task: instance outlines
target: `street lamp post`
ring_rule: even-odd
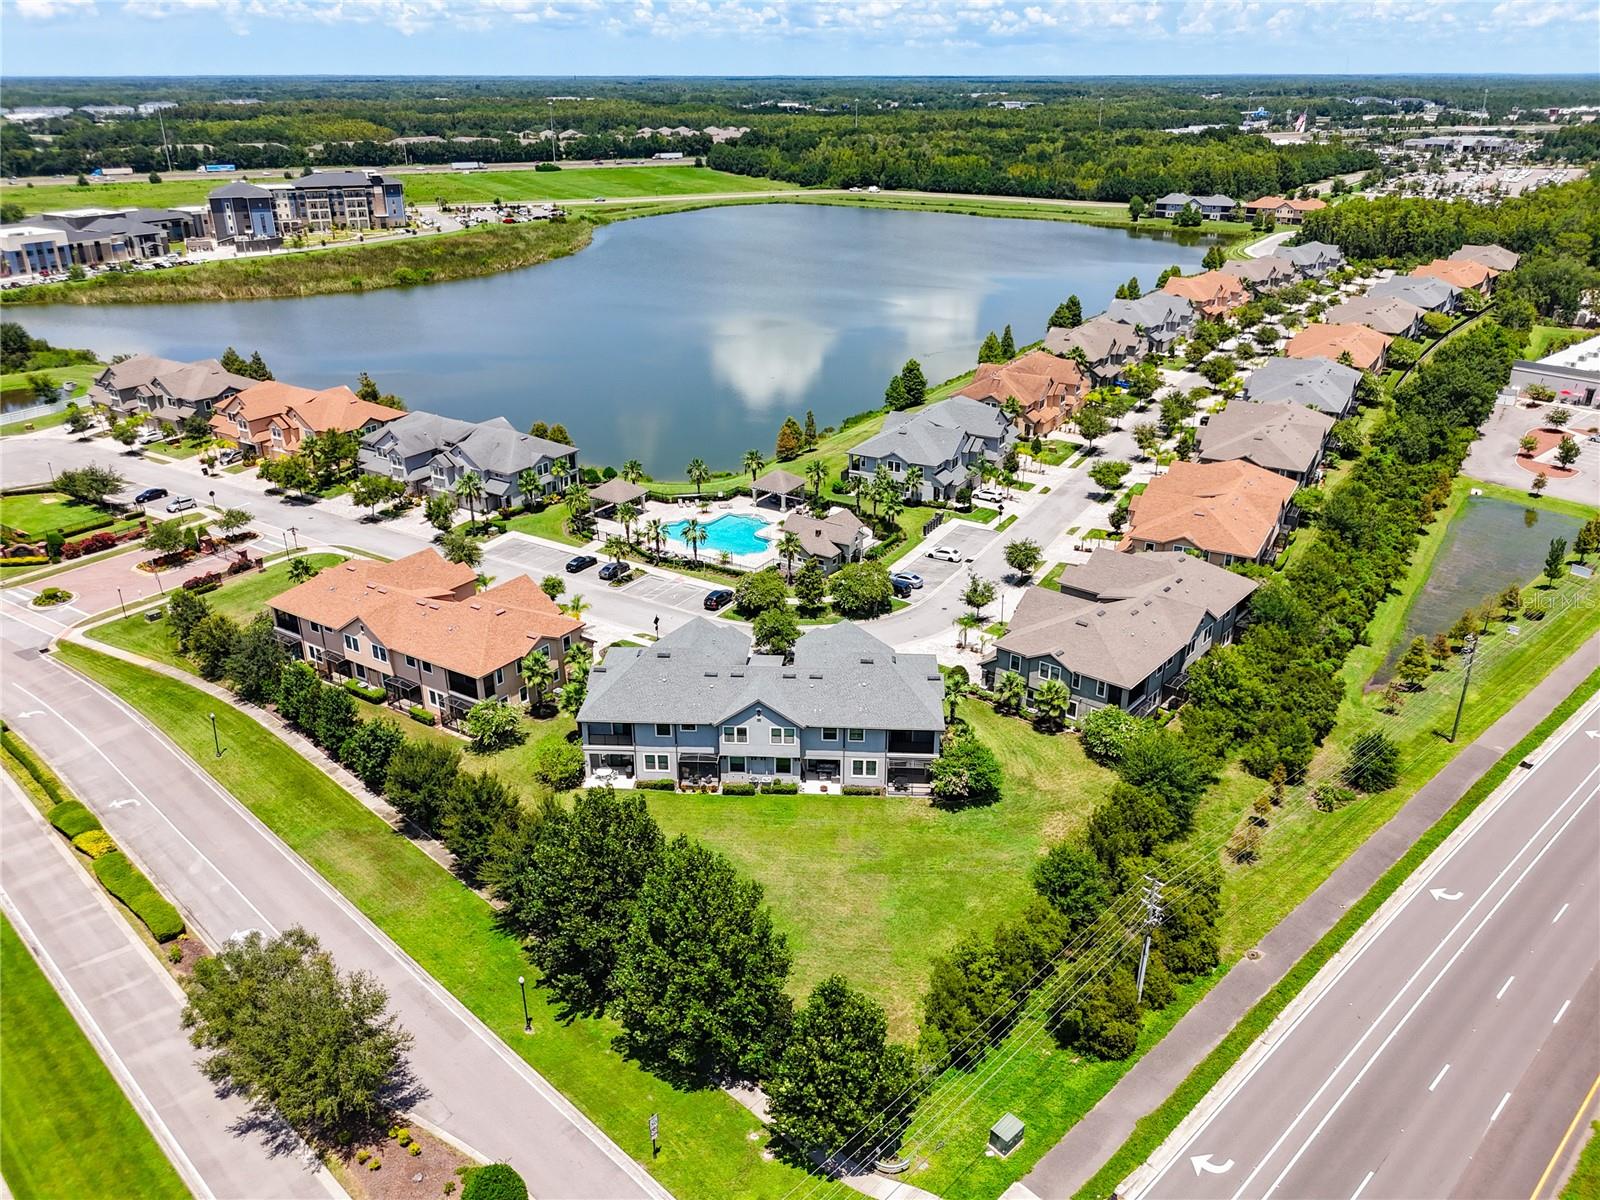
[[[526,993],[525,977],[519,974],[518,979],[525,1022],[524,1029],[525,1034],[531,1034],[533,1031]]]
[[[128,616],[126,609],[121,590],[122,589],[118,588],[116,590],[121,611],[124,618]]]
[[[213,733],[215,754],[216,757],[220,758],[222,751],[221,749],[215,713],[211,712],[209,716]]]

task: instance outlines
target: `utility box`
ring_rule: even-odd
[[[1001,1157],[1009,1155],[1020,1143],[1024,1135],[1024,1123],[1013,1114],[1007,1113],[991,1127],[988,1143],[991,1150]]]

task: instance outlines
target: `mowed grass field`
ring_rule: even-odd
[[[0,497],[0,524],[16,529],[31,537],[42,537],[51,532],[93,521],[108,515],[100,509],[77,502],[59,493],[47,492]]]
[[[188,1197],[190,1193],[8,919],[0,918],[0,1166],[5,1184],[16,1200],[60,1200],[67,1197],[138,1197],[142,1200]]]
[[[401,174],[411,203],[431,204],[441,197],[451,203],[486,203],[498,198],[506,201],[614,198],[792,190],[794,185],[691,166],[565,167],[555,173],[525,169]],[[153,184],[142,179],[127,182],[22,186],[8,185],[0,189],[0,199],[20,204],[29,213],[91,207],[165,207],[204,203],[210,192],[237,177],[221,176],[210,179],[174,180]],[[248,181],[262,184],[290,182],[300,172],[259,171],[246,173]]]

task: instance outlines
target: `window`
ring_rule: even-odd
[[[654,727],[656,736],[661,737],[671,737],[672,733],[672,727],[670,723],[656,723]]]
[[[697,730],[698,726],[695,724],[681,724],[679,727],[681,732],[693,732]]]
[[[837,741],[839,737],[839,729],[836,727],[822,727],[820,736],[822,740],[826,742]]]
[[[444,700],[442,694],[431,688],[427,690],[427,696],[429,705],[436,709],[442,709],[444,706]]]
[[[1020,672],[1022,669],[1022,660],[1017,654],[1009,654],[1009,669],[1014,672]]]
[[[1077,718],[1079,710],[1079,702],[1076,698],[1068,703],[1067,716],[1070,718]]]
[[[365,667],[360,664],[355,664],[353,668],[356,677],[364,683],[367,679],[367,672]]]
[[[648,771],[670,771],[670,756],[666,754],[646,753],[644,757],[644,769]]]
[[[387,664],[388,658],[386,648],[376,642],[372,642],[370,648],[373,656],[378,662]]]
[[[424,674],[433,674],[433,667],[431,663],[426,661],[421,661],[421,669]]]
[[[775,761],[775,773],[780,774],[793,774],[793,760],[790,758],[777,758]]]
[[[1151,541],[1146,541],[1143,548],[1147,551],[1153,551],[1155,548],[1155,543]]]
[[[309,628],[312,633],[317,633],[319,634],[323,632],[323,626],[316,622],[312,621],[313,622],[308,622]]]
[[[856,777],[862,777],[873,778],[877,777],[879,763],[875,760],[864,760],[858,759],[851,762],[851,776]]]
[[[405,665],[411,669],[417,669],[419,664],[417,659],[413,655],[405,654],[404,659]]]
[[[741,756],[734,756],[729,758],[729,771],[733,773],[742,773],[746,772],[746,759]]]
[[[1107,695],[1107,686],[1105,682],[1097,680],[1095,683],[1095,694],[1098,699],[1105,699]]]
[[[497,668],[494,673],[494,682],[497,687],[503,684],[504,680],[504,667],[500,668]]]
[[[345,648],[353,652],[358,652],[360,648],[359,643],[359,639],[357,635],[344,634],[343,639]]]
[[[528,689],[526,686],[522,686],[519,691],[519,700],[523,703],[527,703],[529,699]]]
[[[1060,667],[1053,663],[1042,663],[1039,669],[1039,674],[1042,680],[1059,680],[1062,676],[1062,672]]]
[[[571,648],[572,638],[570,634],[568,635],[564,635],[562,639],[562,647],[564,651]]]
[[[740,744],[747,744],[749,740],[749,730],[745,727],[723,726],[722,731],[722,741]]]
[[[848,730],[848,741],[854,743],[861,743],[865,741],[865,730],[860,728],[852,728]]]
[[[324,653],[322,648],[314,645],[308,645],[307,648],[309,650],[311,659],[314,662],[320,663],[324,661]]]
[[[775,727],[770,728],[770,739],[772,744],[785,745],[793,745],[796,740],[796,730],[791,727]]]
[[[1074,689],[1081,687],[1081,678],[1079,673],[1075,672],[1070,672],[1070,686]]]

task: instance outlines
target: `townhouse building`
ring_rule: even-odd
[[[1172,276],[1161,289],[1166,294],[1185,299],[1190,302],[1201,318],[1216,319],[1226,316],[1250,301],[1251,297],[1249,290],[1238,278],[1222,270],[1209,270],[1193,276]]]
[[[1297,225],[1303,223],[1306,213],[1326,208],[1326,202],[1317,198],[1300,199],[1277,196],[1266,196],[1245,203],[1242,207],[1244,217],[1270,216],[1279,225]]]
[[[1104,316],[1109,320],[1132,326],[1156,352],[1165,353],[1178,338],[1189,335],[1199,320],[1196,308],[1188,298],[1161,291],[1146,294],[1135,300],[1112,300]]]
[[[984,461],[998,462],[1017,437],[1014,426],[997,407],[963,396],[956,396],[918,410],[888,413],[881,432],[852,448],[848,475],[872,476],[881,463],[896,480],[904,481],[912,467],[921,471],[921,482],[909,498],[914,502],[954,501],[962,490],[975,487],[981,478],[981,466]]]
[[[1287,402],[1234,404],[1211,416],[1199,431],[1198,460],[1202,463],[1244,461],[1281,475],[1300,486],[1314,481],[1323,459],[1335,418],[1313,407]]]
[[[330,432],[357,432],[364,435],[376,427],[401,417],[401,411],[363,400],[345,386],[318,391],[273,380],[257,383],[222,400],[209,420],[216,436],[239,447],[249,457],[271,458],[295,454],[307,437]]]
[[[1303,277],[1319,279],[1345,266],[1345,257],[1338,247],[1328,243],[1313,241],[1283,248],[1277,253],[1292,262]]]
[[[1221,568],[1237,562],[1269,562],[1275,554],[1279,537],[1290,528],[1295,481],[1243,459],[1202,463],[1174,462],[1167,473],[1152,480],[1143,493],[1131,499],[1127,526],[1118,549],[1128,552],[1194,551]]]
[[[1251,259],[1229,261],[1220,270],[1238,279],[1255,294],[1263,294],[1294,283],[1300,278],[1300,270],[1288,257],[1274,254]]]
[[[1238,210],[1238,202],[1230,197],[1218,194],[1206,195],[1192,195],[1175,192],[1161,197],[1154,202],[1153,215],[1159,218],[1174,218],[1191,205],[1198,209],[1203,219],[1214,221],[1232,219]]]
[[[1351,298],[1326,310],[1322,319],[1331,324],[1354,324],[1363,325],[1385,335],[1417,338],[1425,331],[1424,310],[1411,302],[1395,297],[1376,297],[1366,295]]]
[[[1023,437],[1046,436],[1061,426],[1081,405],[1092,383],[1076,363],[1044,350],[1033,350],[1007,362],[979,364],[972,382],[955,394],[1001,409],[1008,401],[1015,400],[1020,411],[1014,422]]]
[[[1256,403],[1288,403],[1311,407],[1338,420],[1350,414],[1356,404],[1357,389],[1363,376],[1359,370],[1326,358],[1304,359],[1273,357],[1251,372],[1246,381],[1244,400]]]
[[[782,532],[795,534],[799,538],[803,554],[818,565],[826,575],[848,563],[861,560],[871,539],[869,529],[851,509],[837,506],[821,517],[797,512],[788,514],[780,524]]]
[[[1435,277],[1396,276],[1379,282],[1367,290],[1367,297],[1375,299],[1397,298],[1413,304],[1427,312],[1436,312],[1448,315],[1456,312],[1460,307],[1461,287]]]
[[[1380,373],[1384,370],[1390,338],[1364,325],[1318,323],[1307,326],[1292,336],[1285,345],[1283,353],[1286,357],[1299,359],[1322,358],[1338,362],[1348,356],[1348,364],[1359,370]]]
[[[1086,369],[1093,387],[1104,386],[1120,378],[1126,368],[1138,362],[1147,351],[1148,343],[1136,326],[1112,319],[1108,316],[1099,316],[1070,329],[1053,327],[1048,330],[1043,345],[1045,351],[1061,357],[1075,357],[1073,351],[1081,353],[1080,365]]]

